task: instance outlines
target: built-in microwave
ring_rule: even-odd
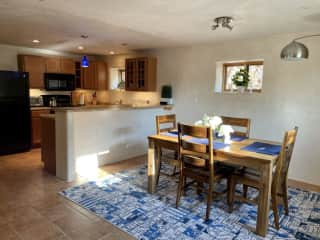
[[[49,73],[45,73],[44,76],[45,89],[48,91],[70,91],[75,90],[75,75],[71,74],[65,74]]]

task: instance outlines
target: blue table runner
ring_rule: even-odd
[[[198,144],[203,144],[207,145],[208,143],[208,139],[204,138],[192,138],[187,141],[190,142]],[[227,144],[220,142],[214,141],[213,144],[214,145],[213,148],[214,150],[218,150],[226,147],[230,145],[228,144]]]
[[[172,137],[177,137],[178,135],[178,131],[176,130],[171,130],[173,131],[166,132],[162,132],[161,135]],[[248,138],[244,136],[232,135],[231,136],[231,141],[240,142],[246,139],[248,139]],[[223,137],[219,137],[217,133],[215,134],[215,138],[219,139],[223,139]]]
[[[242,148],[240,149],[243,150],[264,154],[271,155],[277,155],[279,154],[281,150],[281,146],[279,145],[270,144],[261,142],[255,142]]]

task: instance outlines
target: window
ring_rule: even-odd
[[[234,62],[224,63],[223,66],[223,87],[224,91],[228,91],[235,90],[237,89],[235,85],[232,83],[232,78],[236,72],[237,72],[241,69],[245,69],[249,72],[250,80],[249,84],[248,89],[254,91],[259,92],[262,90],[263,74],[263,61],[247,61],[245,62]]]

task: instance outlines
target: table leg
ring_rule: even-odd
[[[156,158],[155,153],[156,153],[155,144],[153,140],[149,140],[148,155],[148,192],[152,194],[153,193],[154,193],[156,188],[157,170]]]
[[[256,231],[258,235],[265,237],[268,229],[269,220],[268,215],[269,217],[270,203],[271,190],[272,178],[272,164],[270,163],[271,164],[266,164],[262,167],[261,172],[261,173],[262,178],[261,179],[263,183],[263,188],[260,190],[259,195],[259,202],[258,207]]]

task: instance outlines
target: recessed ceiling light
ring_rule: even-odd
[[[120,44],[123,46],[127,46],[129,44],[125,43]]]
[[[36,39],[32,40],[33,43],[40,43],[40,40]]]
[[[108,53],[112,55],[116,53],[114,51],[110,51],[110,52]]]
[[[83,50],[85,48],[82,46],[78,46],[78,50]]]

